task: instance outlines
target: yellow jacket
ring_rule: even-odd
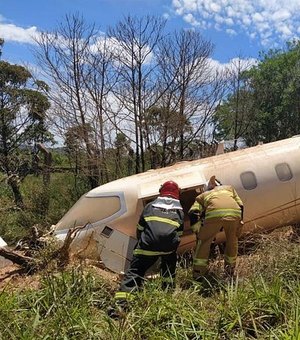
[[[212,219],[223,219],[230,220],[241,219],[243,203],[236,191],[232,186],[228,185],[222,185],[218,186],[215,186],[212,190],[206,191],[196,197],[196,201],[200,204],[201,209],[200,213],[204,211],[205,213],[205,220]]]

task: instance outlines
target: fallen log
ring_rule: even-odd
[[[3,247],[0,247],[0,255],[16,264],[20,265],[22,267],[28,272],[32,272],[38,269],[40,264],[39,261],[31,257],[22,255],[15,252],[11,250],[9,250]]]

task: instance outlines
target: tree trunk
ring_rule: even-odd
[[[21,209],[24,209],[24,204],[22,194],[21,194],[19,185],[18,176],[14,174],[8,177],[8,183],[11,187],[13,192],[14,197],[14,201],[17,207]]]

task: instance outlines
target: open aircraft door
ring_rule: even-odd
[[[167,176],[166,174],[162,175],[157,178],[153,179],[147,183],[144,183],[139,186],[139,192],[138,197],[144,200],[147,200],[158,195],[158,190],[161,185],[165,182],[171,180],[175,181],[180,187],[182,193],[190,190],[194,190],[201,187],[206,183],[206,179],[202,172],[200,172],[198,167],[197,171],[193,171],[190,168],[189,171],[185,172],[180,171],[180,174],[176,175]]]
[[[191,249],[195,243],[195,236],[192,232],[190,228],[190,221],[188,217],[188,212],[193,203],[194,203],[195,199],[200,193],[203,186],[207,180],[202,172],[198,170],[189,169],[189,171],[182,173],[182,170],[179,175],[166,176],[166,175],[159,177],[159,179],[152,179],[152,181],[148,183],[144,183],[140,186],[139,191],[139,196],[143,201],[143,206],[157,196],[158,192],[157,191],[161,184],[162,184],[166,181],[171,180],[175,181],[179,186],[181,190],[180,199],[181,204],[182,204],[185,217],[184,226],[184,231],[179,248],[179,252],[182,253],[186,251]]]

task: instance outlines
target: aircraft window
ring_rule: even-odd
[[[280,163],[275,166],[275,170],[278,178],[280,181],[286,181],[290,180],[293,176],[293,175],[289,166],[287,163]]]
[[[107,226],[105,226],[101,233],[103,235],[107,237],[110,237],[111,233],[112,235],[113,229]]]
[[[91,197],[83,196],[69,211],[62,219],[60,222],[61,228],[57,229],[65,229],[78,226],[82,226],[88,223],[94,223],[105,219],[111,216],[116,213],[121,209],[121,204],[119,196],[111,196]]]
[[[256,188],[257,186],[257,182],[255,174],[251,171],[249,171],[241,173],[240,177],[242,184],[244,188],[244,189],[248,190],[252,190]]]

